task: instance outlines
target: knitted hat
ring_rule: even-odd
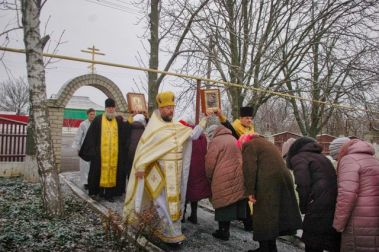
[[[342,146],[347,142],[351,140],[347,137],[339,137],[341,138],[337,138],[332,141],[329,146],[330,156],[335,160],[337,160],[337,158]]]
[[[158,105],[159,108],[169,106],[175,106],[175,95],[174,93],[170,91],[165,91],[167,92],[162,92],[157,95],[156,97],[156,101]]]
[[[248,117],[246,116],[252,117],[253,113],[253,111],[252,107],[241,107],[240,110],[240,117]]]
[[[133,122],[138,122],[144,125],[145,126],[146,126],[146,122],[145,117],[143,114],[135,114],[137,115],[133,116]]]
[[[105,108],[110,107],[115,107],[115,101],[111,98],[107,98],[105,101]]]
[[[282,157],[284,158],[286,157],[289,150],[291,146],[296,140],[295,138],[290,138],[285,142],[283,143],[282,148]]]

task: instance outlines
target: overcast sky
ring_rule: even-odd
[[[137,21],[140,16],[137,9],[131,5],[128,0],[106,0],[113,3],[121,5],[122,10],[101,6],[97,0],[48,0],[42,11],[41,24],[41,32],[44,32],[46,21],[50,15],[47,31],[51,36],[52,42],[51,47],[56,44],[60,35],[64,30],[63,41],[67,42],[61,45],[57,54],[88,58],[92,56],[79,51],[93,45],[107,55],[103,56],[96,56],[96,59],[109,62],[132,65],[138,65],[136,58],[138,52],[146,56],[142,44],[144,40],[140,38],[144,32],[143,24],[137,25]],[[88,64],[62,60],[46,68],[47,97],[58,92],[61,86],[68,81],[78,76],[89,73]],[[116,83],[124,94],[131,91],[137,91],[137,87],[133,82],[133,78],[145,80],[144,73],[132,70],[100,66],[96,66],[96,72],[107,77]],[[4,61],[11,74],[15,77],[26,76],[25,55],[7,52],[4,57]],[[102,106],[106,97],[101,91],[90,87],[83,87],[74,94],[88,96],[95,102]],[[21,31],[10,33],[8,47],[17,48],[24,48]],[[0,28],[4,30],[5,25],[15,23],[14,12],[1,11],[0,18]],[[1,64],[0,69],[0,81],[8,80],[8,73]],[[4,37],[0,37],[0,44],[4,45]]]

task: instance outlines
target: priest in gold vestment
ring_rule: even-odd
[[[197,139],[201,134],[205,125],[205,120],[200,121],[202,126],[197,125],[193,130],[177,122],[173,122],[173,116],[175,105],[175,97],[173,93],[169,91],[157,95],[156,100],[159,108],[153,113],[138,144],[127,189],[123,214],[124,218],[128,224],[135,225],[138,220],[135,213],[140,213],[153,205],[159,220],[159,227],[154,230],[155,235],[164,242],[174,244],[180,244],[185,238],[181,230],[181,219],[184,207],[192,148],[192,139]]]

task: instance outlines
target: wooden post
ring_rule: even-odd
[[[199,79],[197,79],[196,96],[196,111],[195,124],[197,125],[199,123],[200,111],[200,94],[201,80]]]

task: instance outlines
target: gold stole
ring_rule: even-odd
[[[254,129],[253,125],[246,127],[242,125],[239,119],[236,119],[233,123],[232,125],[239,137],[244,134],[248,134],[246,133],[252,134],[254,133]]]
[[[170,151],[160,158],[162,166],[162,168],[158,162],[155,162],[146,169],[145,180],[147,190],[150,194],[153,199],[156,199],[160,194],[163,188],[166,187],[166,195],[167,207],[173,222],[179,220],[181,213],[180,209],[181,199],[180,191],[181,185],[182,163],[183,148],[181,145],[174,149]],[[172,138],[172,141],[175,141],[175,138]]]
[[[116,186],[116,182],[118,159],[118,126],[117,122],[115,118],[109,121],[103,113],[102,119],[101,130],[101,152],[100,187],[108,188]]]
[[[155,162],[147,168],[145,176],[146,186],[147,190],[150,194],[153,199],[156,199],[160,194],[165,185],[166,188],[166,196],[167,206],[170,214],[173,221],[177,221],[180,217],[181,212],[180,209],[181,198],[180,197],[181,177],[182,167],[182,146],[178,146],[178,148],[168,153],[160,158],[163,168],[156,162]]]
[[[166,179],[166,197],[168,205],[168,209],[170,214],[173,221],[176,221],[180,219],[181,211],[181,196],[180,191],[181,185],[182,163],[182,153],[183,147],[178,145],[178,148],[161,158],[163,160]],[[185,197],[185,195],[182,196]]]

